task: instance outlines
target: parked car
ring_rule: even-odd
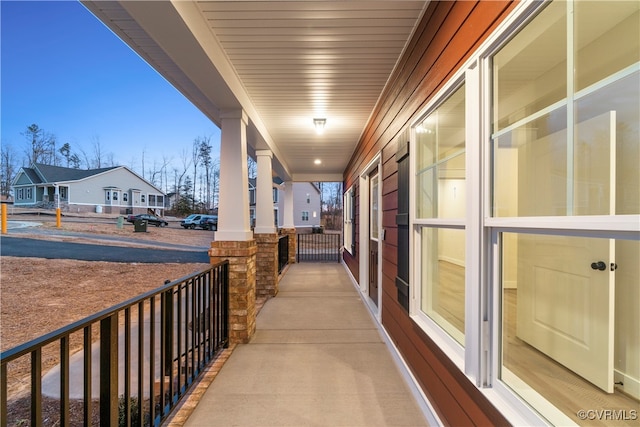
[[[157,227],[164,227],[168,225],[167,221],[154,215],[148,214],[138,214],[136,215],[131,215],[127,216],[127,222],[133,223],[137,220],[145,220],[148,224],[153,225]]]
[[[202,214],[191,214],[181,221],[180,225],[184,228],[187,229],[195,229],[196,227],[199,223],[202,218]]]
[[[191,214],[183,220],[182,220],[180,224],[183,228],[188,229],[195,229],[196,227],[200,227],[200,224],[202,220],[210,217],[214,217],[212,215],[198,214]]]
[[[217,230],[218,217],[215,215],[211,216],[205,216],[200,220],[199,227],[205,230]]]

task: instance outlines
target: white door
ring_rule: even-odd
[[[562,236],[526,235],[518,235],[517,330],[518,337],[609,393],[613,392],[614,359],[615,245],[613,240]],[[580,122],[574,129],[577,147],[568,147],[566,153],[566,170],[559,170],[565,166],[553,160],[560,157],[558,140],[567,139],[560,133],[534,141],[526,156],[519,164],[527,168],[533,167],[537,173],[526,172],[528,178],[535,176],[535,183],[530,179],[519,183],[519,191],[529,195],[533,191],[554,194],[550,197],[531,197],[538,205],[525,207],[547,215],[555,209],[562,209],[565,202],[568,215],[600,215],[615,214],[615,111]],[[565,184],[566,191],[557,191],[563,175],[571,177]]]
[[[517,336],[521,339],[607,392],[613,392],[614,280],[610,264],[613,257],[613,247],[610,240],[572,237],[538,236],[520,234],[518,240]]]

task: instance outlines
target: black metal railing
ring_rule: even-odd
[[[289,235],[280,235],[278,242],[278,273],[281,273],[284,267],[288,264],[289,256]]]
[[[229,344],[228,311],[229,304],[228,265],[226,261],[192,275],[167,283],[163,286],[0,354],[0,426],[28,424],[32,426],[55,425],[120,425],[157,426],[168,417],[179,401],[204,371]],[[43,360],[54,359],[60,364],[44,374]],[[43,409],[50,409],[52,400],[57,410],[43,415]],[[81,348],[72,356],[70,343]]]
[[[333,233],[315,233],[297,234],[297,252],[296,256],[297,262],[309,261],[316,262],[340,262],[341,235]]]

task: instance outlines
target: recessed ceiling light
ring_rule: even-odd
[[[321,160],[319,159],[315,159],[314,162],[314,164],[318,165],[321,164]]]

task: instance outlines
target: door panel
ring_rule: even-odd
[[[613,273],[609,270],[613,255],[609,240],[568,237],[518,235],[517,336],[521,339],[606,391],[613,392],[613,330],[614,298]],[[591,264],[604,261],[605,270],[594,269]]]
[[[517,283],[518,291],[517,336],[607,392],[613,392],[614,292],[614,274],[609,265],[615,262],[615,248],[613,240],[562,236],[539,236],[518,235],[518,266]],[[615,214],[615,145],[616,113],[611,111],[577,123],[574,129],[576,144],[566,144],[567,135],[565,130],[547,133],[534,129],[520,136],[527,142],[518,159],[518,200],[520,213],[577,215]],[[601,269],[597,262],[604,263]]]

